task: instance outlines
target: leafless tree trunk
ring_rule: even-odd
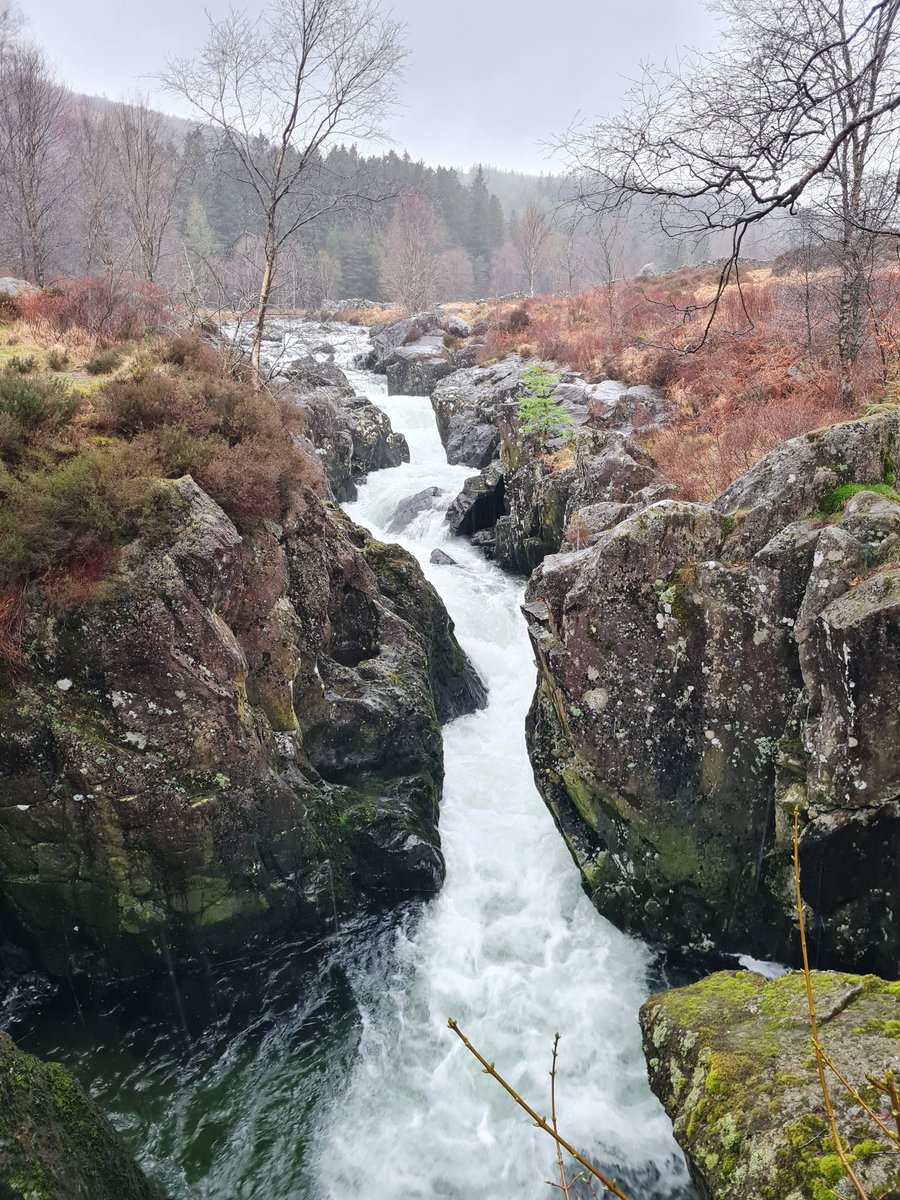
[[[529,202],[512,236],[512,241],[518,255],[524,279],[530,296],[534,296],[536,277],[543,264],[546,245],[551,231],[551,224],[547,213],[536,204]]]
[[[121,177],[125,212],[135,240],[143,274],[150,283],[157,282],[165,237],[172,219],[184,169],[183,160],[171,140],[165,137],[164,120],[161,114],[152,110],[144,97],[136,96],[115,106],[113,118],[117,158]]]
[[[329,300],[334,300],[338,298],[336,294],[341,278],[341,264],[336,260],[324,249],[318,249],[313,252],[312,265],[312,277],[319,303]]]
[[[79,187],[76,199],[81,211],[84,270],[89,275],[98,270],[111,275],[116,265],[115,243],[121,200],[113,124],[109,114],[83,104],[78,110],[75,122],[75,141],[79,170]]]
[[[211,24],[207,42],[195,59],[173,59],[162,79],[170,91],[185,98],[208,123],[219,131],[241,168],[241,181],[253,191],[265,252],[250,361],[255,378],[260,380],[260,352],[279,251],[298,230],[321,216],[347,205],[352,200],[353,182],[336,191],[319,169],[322,150],[337,136],[371,139],[382,134],[382,123],[395,96],[395,86],[405,53],[401,46],[399,24],[382,16],[376,0],[272,0],[265,13],[256,20],[235,12]]]
[[[13,253],[18,259],[22,275],[43,286],[47,281],[52,241],[60,207],[64,182],[61,168],[69,101],[41,50],[33,46],[13,43],[4,53],[0,67],[0,185]]]
[[[842,367],[849,369],[859,352],[864,326],[863,303],[873,237],[899,235],[897,186],[900,67],[898,60],[898,0],[720,0],[713,6],[728,22],[724,48],[715,54],[686,56],[676,69],[648,67],[629,95],[625,112],[588,130],[575,129],[563,140],[582,203],[594,212],[609,213],[637,199],[672,238],[728,234],[731,248],[709,307],[704,341],[727,285],[740,282],[739,263],[745,236],[775,213],[794,212],[801,200],[829,227],[839,272],[837,354]]]

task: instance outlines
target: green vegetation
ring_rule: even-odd
[[[84,368],[89,374],[96,375],[110,374],[120,366],[122,359],[121,350],[114,348],[97,350],[86,363]]]
[[[89,599],[112,569],[119,548],[137,537],[165,537],[179,497],[160,480],[190,474],[245,532],[264,519],[282,520],[299,488],[319,485],[321,468],[298,448],[292,434],[298,411],[267,392],[256,391],[231,372],[223,354],[193,334],[183,334],[142,350],[126,374],[96,384],[88,397],[66,380],[43,374],[0,373],[0,661],[18,661],[25,604],[40,598],[56,610]],[[103,351],[105,368],[112,361]]]
[[[826,514],[833,514],[841,511],[852,496],[858,493],[866,491],[874,492],[896,503],[900,503],[900,495],[890,483],[873,483],[869,484],[847,483],[832,490],[824,499],[822,503],[822,512]]]
[[[545,363],[537,363],[522,376],[522,383],[526,391],[519,401],[518,412],[523,434],[541,437],[567,434],[574,428],[573,422],[561,404],[552,398],[559,381],[559,376],[551,372]]]

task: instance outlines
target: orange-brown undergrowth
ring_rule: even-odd
[[[590,380],[604,374],[628,385],[648,384],[664,392],[675,416],[667,430],[646,433],[645,443],[683,499],[710,499],[782,441],[852,415],[866,402],[892,400],[900,336],[900,273],[883,268],[872,282],[864,345],[851,371],[840,370],[835,357],[834,276],[822,271],[812,280],[759,267],[744,273],[740,291],[732,285],[723,297],[712,329],[703,340],[717,278],[716,269],[691,269],[645,280],[621,281],[572,296],[543,296],[517,302],[481,306],[474,318],[485,324],[485,362],[514,351],[574,368]]]

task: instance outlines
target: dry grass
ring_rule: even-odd
[[[731,286],[723,298],[713,330],[699,350],[717,280],[716,269],[688,270],[646,280],[622,281],[571,297],[557,296],[482,305],[469,318],[485,342],[484,362],[512,352],[568,366],[591,380],[603,374],[629,385],[647,384],[666,394],[673,420],[666,432],[650,432],[645,442],[683,499],[706,499],[715,495],[782,440],[848,417],[863,403],[892,398],[900,350],[900,273],[885,269],[873,281],[872,312],[865,345],[851,373],[841,372],[834,358],[835,316],[827,297],[834,292],[834,276],[821,271],[808,291],[797,274],[776,275],[767,267],[744,272],[741,290]]]

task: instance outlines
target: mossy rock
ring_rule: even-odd
[[[45,1063],[19,1050],[8,1036],[0,1030],[0,1197],[4,1200],[162,1200],[162,1192],[146,1178],[125,1147],[121,1137],[78,1083],[58,1063]]]
[[[752,972],[720,972],[692,985],[652,997],[642,1008],[641,1021],[651,1086],[669,1113],[700,1195],[711,1200],[840,1200],[856,1195],[839,1159],[827,1125],[810,1030],[805,980],[798,971],[772,981]],[[900,1074],[900,1048],[891,1034],[900,1004],[900,985],[869,976],[814,972],[813,991],[821,1041],[839,1070],[876,1111],[884,1106],[865,1076],[883,1076],[886,1068]],[[900,1152],[831,1076],[830,1091],[846,1153],[871,1200],[885,1200],[900,1194]]]

